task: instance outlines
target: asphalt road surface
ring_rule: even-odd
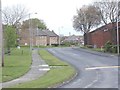
[[[52,53],[54,55],[62,60],[67,62],[72,65],[76,69],[77,73],[77,76],[72,80],[68,83],[67,83],[60,87],[61,88],[118,88],[118,57],[116,56],[111,55],[105,56],[94,54],[87,52],[82,49],[65,48],[49,48],[48,51]]]

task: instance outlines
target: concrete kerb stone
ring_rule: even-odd
[[[75,47],[76,48],[72,48],[76,50],[81,50],[81,51],[90,53],[96,55],[107,57],[109,57],[118,56],[116,55],[111,54],[100,52],[94,51],[86,49]]]

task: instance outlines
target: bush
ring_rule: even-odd
[[[104,47],[105,51],[105,52],[116,53],[117,53],[117,45],[113,45],[112,43],[108,41],[105,45]]]
[[[105,52],[112,52],[112,43],[109,41],[108,40],[105,44],[104,48],[105,50]]]
[[[66,46],[77,45],[77,43],[73,42],[63,42],[63,45]]]
[[[117,53],[117,45],[112,45],[112,53]]]
[[[86,45],[87,48],[93,48],[93,45]]]

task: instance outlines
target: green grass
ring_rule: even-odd
[[[57,58],[56,58],[48,52],[44,50],[40,50],[40,54],[41,58],[43,58],[48,65],[52,66],[56,66],[63,65],[63,66],[68,65],[68,64],[62,61],[61,61]]]
[[[99,52],[104,52],[104,48],[102,51],[101,48],[89,48],[85,46],[80,46],[80,48],[91,50]]]
[[[101,48],[93,48],[92,50],[100,52],[104,52],[104,49],[101,50]]]
[[[0,67],[0,82],[2,82],[2,67]]]
[[[75,73],[76,72],[75,69],[66,63],[61,61],[46,51],[44,50],[40,50],[40,54],[41,56],[49,65],[58,66],[58,68],[56,68],[52,67],[45,75],[41,77],[36,80],[33,80],[33,81],[20,84],[13,87],[11,88],[46,88],[55,86],[61,83],[66,80],[69,80]]]
[[[11,53],[11,55],[7,55],[7,53],[4,58],[4,63],[5,65],[2,69],[2,80],[3,82],[12,80],[17,78],[23,75],[29,70],[31,63],[31,56],[29,50],[29,48],[23,48],[19,49],[13,49]],[[23,51],[23,55],[22,53]]]

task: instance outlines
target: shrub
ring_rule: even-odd
[[[63,42],[63,45],[66,46],[77,45],[79,45],[77,43],[73,42]]]
[[[109,41],[108,40],[105,44],[104,48],[105,50],[105,52],[112,52],[112,43]]]
[[[112,45],[112,53],[117,53],[117,45]]]
[[[93,48],[93,45],[86,45],[87,48]]]
[[[117,53],[117,45],[113,45],[112,43],[108,41],[105,45],[104,47],[105,51],[105,52],[116,53]]]

